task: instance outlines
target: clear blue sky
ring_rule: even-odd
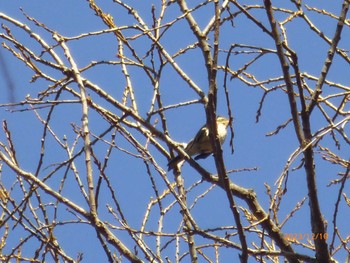
[[[238,185],[255,190],[262,205],[267,211],[269,205],[264,182],[272,186],[281,173],[288,158],[298,145],[293,128],[289,125],[276,136],[270,137],[264,136],[289,119],[289,107],[287,97],[282,92],[272,92],[266,99],[259,123],[256,123],[256,112],[263,93],[261,89],[248,87],[236,79],[228,83],[234,118],[234,136],[235,153],[231,156],[228,141],[223,146],[226,168],[233,169],[258,167],[258,171],[235,173],[230,177]],[[105,29],[104,25],[88,6],[87,1],[13,1],[2,1],[0,11],[29,25],[49,43],[54,43],[48,34],[27,20],[20,11],[20,6],[29,15],[65,36],[75,36],[83,33]],[[135,163],[133,158],[123,154],[113,156],[107,171],[115,181],[117,195],[129,221],[135,228],[139,227],[149,199],[154,193],[142,162]],[[33,112],[11,113],[0,107],[0,119],[7,119],[19,151],[18,157],[23,167],[32,172],[36,166],[40,150],[39,140],[42,135],[41,126]],[[300,19],[287,26],[288,43],[298,53],[301,70],[318,77],[325,59],[328,46],[309,30]],[[63,227],[55,233],[63,247],[72,257],[83,249],[85,262],[96,262],[104,257],[102,249],[94,243],[95,233],[88,227],[80,227],[78,232],[74,224]],[[188,141],[205,121],[204,108],[199,104],[166,111],[171,138],[180,142]],[[80,68],[95,60],[116,60],[117,46],[111,34],[68,43]],[[203,228],[235,224],[222,190],[215,188],[193,211],[194,216]],[[225,27],[221,33],[220,49],[228,50],[232,42],[274,49],[274,43],[250,22],[241,16],[234,20],[234,27]],[[331,230],[332,214],[339,186],[325,187],[329,182],[337,177],[337,173],[345,171],[336,166],[331,166],[316,155],[316,165],[321,207]],[[16,101],[22,101],[28,93],[34,96],[39,91],[44,90],[48,83],[41,81],[30,85],[31,72],[4,50],[0,50],[15,86],[14,96]],[[164,106],[198,98],[175,73],[169,65],[163,73],[160,83]],[[85,72],[84,76],[120,99],[124,81],[120,68],[109,66],[101,66]],[[280,210],[280,220],[307,194],[304,169],[290,173],[288,190]],[[177,62],[202,90],[207,91],[207,78],[201,55],[197,49],[177,58]],[[69,144],[74,140],[70,122],[80,123],[80,105],[72,105],[72,109],[64,106],[55,112],[53,126],[60,138],[67,134]],[[181,21],[162,38],[162,43],[171,55],[195,41],[185,21]],[[144,118],[150,106],[152,84],[146,80],[142,70],[130,68],[131,78],[137,94],[141,114]],[[275,55],[267,55],[247,71],[261,80],[280,76],[282,72]],[[282,230],[286,233],[311,233],[307,203]],[[328,80],[348,85],[350,78],[348,71],[349,65],[337,57],[329,75]],[[114,16],[114,21],[118,26],[135,23],[127,14],[108,1],[102,4],[103,10]],[[333,37],[336,21],[309,11],[310,18],[329,38]],[[158,1],[134,1],[126,2],[135,7],[146,23],[151,23],[150,11],[152,2],[158,7]],[[65,156],[53,140],[46,145],[48,154],[46,165],[64,160]],[[97,114],[91,113],[90,128],[97,135],[106,129],[107,124],[103,123]],[[218,114],[227,115],[222,88],[224,75],[220,71],[218,79],[219,93]],[[186,164],[182,170],[187,188],[201,178]],[[342,1],[318,1],[316,6],[339,14]],[[0,103],[7,103],[11,97],[5,79],[0,78]],[[209,5],[195,15],[203,29],[211,17],[207,14],[211,11]],[[65,194],[81,205],[86,206],[78,190],[73,187],[65,189]],[[165,229],[175,231],[181,215],[174,212],[173,217],[165,220]],[[231,56],[231,68],[238,69],[252,56]],[[318,111],[313,120],[313,130],[327,125]],[[179,9],[174,3],[166,14],[165,21],[170,21],[177,16]],[[349,226],[344,223],[350,215],[349,211],[344,209],[338,219],[341,226],[349,231]],[[189,194],[189,202],[193,201],[197,194],[204,191],[209,185],[204,184]],[[134,41],[135,48],[141,53],[150,48],[141,41]],[[213,158],[199,161],[205,167],[214,172]],[[349,30],[345,31],[339,46],[346,48],[349,41]],[[267,26],[264,10],[254,10],[254,14]],[[335,151],[334,144],[327,135],[321,144]],[[236,251],[221,254],[223,263],[228,261]],[[97,152],[102,161],[107,145],[100,145]],[[165,168],[167,161],[163,156],[157,155],[157,162]],[[14,29],[20,39],[34,43],[18,30]],[[345,146],[338,152],[346,159],[348,150]],[[129,151],[127,143],[120,138],[121,145]],[[324,95],[334,92],[328,85]],[[13,179],[1,178],[9,186]],[[341,255],[335,259],[343,263],[345,256]],[[300,165],[299,157],[291,167]],[[110,203],[107,196],[100,204]],[[316,83],[307,81],[312,89]],[[219,63],[224,64],[224,54]],[[155,178],[161,186],[162,179]],[[125,35],[136,33],[128,30]],[[286,16],[276,12],[277,17]],[[238,204],[246,206],[239,199]],[[296,251],[305,252],[301,247]],[[252,4],[261,1],[248,1]],[[105,214],[106,220],[111,215]],[[0,139],[5,140],[2,133]]]

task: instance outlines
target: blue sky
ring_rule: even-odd
[[[266,97],[259,123],[256,122],[256,114],[263,94],[262,89],[249,87],[237,79],[228,82],[232,110],[234,115],[235,151],[231,156],[228,140],[223,146],[226,169],[234,169],[258,167],[258,171],[234,173],[230,175],[232,181],[243,187],[254,188],[263,207],[267,210],[269,205],[264,182],[272,186],[281,173],[288,158],[298,145],[293,128],[290,124],[276,136],[267,138],[267,134],[289,119],[290,113],[287,97],[280,91],[273,91]],[[27,20],[20,11],[20,6],[28,14],[62,35],[70,37],[91,31],[98,31],[106,28],[89,7],[87,1],[20,1],[14,0],[1,3],[0,12],[26,23],[49,43],[54,43],[50,35]],[[148,202],[154,193],[142,161],[135,162],[134,158],[119,152],[112,156],[107,171],[113,182],[120,202],[131,225],[139,227]],[[0,108],[0,117],[7,120],[18,149],[18,158],[25,169],[32,171],[36,167],[40,150],[40,139],[42,135],[42,126],[32,112],[9,113],[8,108]],[[301,19],[297,19],[286,26],[289,46],[298,53],[301,71],[319,77],[329,47],[315,35]],[[117,48],[115,39],[110,33],[69,42],[69,47],[79,67],[83,67],[92,61],[116,60]],[[190,140],[205,121],[205,112],[201,103],[166,111],[170,135],[175,141],[184,142]],[[237,43],[275,49],[274,42],[243,15],[234,20],[234,27],[226,26],[221,30],[220,47],[227,51],[232,43]],[[93,240],[96,234],[86,226],[76,231],[76,225],[58,227],[56,234],[65,250],[73,256],[83,249],[86,262],[93,262],[101,258],[103,251]],[[194,216],[203,228],[235,224],[222,190],[216,187],[193,211]],[[321,206],[331,230],[332,213],[339,186],[325,187],[344,169],[321,160],[320,155],[316,155],[316,167]],[[28,84],[33,74],[5,50],[0,50],[15,86],[14,95],[16,101],[22,101],[27,94],[35,95],[49,84],[40,80],[33,84]],[[162,73],[160,85],[164,106],[199,98],[168,64]],[[104,65],[85,71],[83,76],[121,100],[124,78],[119,67]],[[72,144],[74,140],[71,123],[80,125],[81,111],[77,103],[55,109],[52,125],[60,139],[66,135],[68,143]],[[291,209],[307,195],[304,169],[289,173],[288,191],[279,212],[281,221]],[[184,55],[176,58],[176,62],[203,90],[207,92],[207,78],[200,50],[190,50]],[[181,20],[162,37],[162,44],[171,55],[195,41],[186,22]],[[130,67],[129,71],[138,100],[141,116],[145,118],[149,109],[153,87],[151,82],[145,77],[142,69]],[[275,54],[267,54],[246,71],[262,80],[281,76],[281,69]],[[303,207],[283,229],[284,233],[311,233],[307,200]],[[328,80],[345,85],[349,83],[348,65],[337,56],[329,74]],[[98,3],[104,10],[114,16],[114,21],[118,26],[135,24],[129,15],[111,2]],[[333,35],[337,20],[309,11],[308,16],[330,39]],[[66,159],[65,155],[53,138],[49,137],[46,146],[47,155],[44,168]],[[158,1],[134,1],[126,1],[135,8],[146,23],[151,23],[150,11],[152,2],[158,7]],[[91,131],[95,134],[103,132],[108,126],[99,115],[91,111],[90,120]],[[227,116],[223,88],[223,71],[218,73],[219,100],[217,113]],[[82,206],[86,206],[76,185],[66,185],[63,193]],[[211,4],[194,14],[202,29],[211,18]],[[317,1],[317,7],[339,14],[342,1]],[[186,188],[201,178],[186,163],[183,169]],[[254,56],[249,54],[231,56],[230,67],[237,70]],[[165,221],[164,230],[174,231],[181,220],[180,214],[175,211]],[[7,103],[11,97],[5,79],[0,78],[0,103]],[[347,146],[337,151],[329,135],[320,142],[324,146],[329,147],[347,160]],[[314,130],[327,124],[318,109],[312,118]],[[132,43],[141,55],[150,47],[144,37]],[[350,232],[346,220],[350,214],[344,207],[338,220],[345,233]],[[174,3],[167,11],[164,21],[172,21],[178,14],[180,8]],[[193,202],[196,196],[208,188],[209,184],[202,184],[189,194],[188,203]],[[30,44],[34,50],[38,48],[33,41],[14,27],[13,32],[23,41]],[[101,143],[96,146],[96,154],[103,160],[108,145]],[[268,27],[264,9],[251,11]],[[349,32],[346,26],[339,47],[347,48]],[[199,161],[208,170],[214,171],[213,158]],[[237,251],[228,250],[222,253],[222,262],[227,262]],[[155,158],[159,164],[166,168],[167,159],[158,153]],[[124,149],[133,150],[123,138],[117,136],[117,141]],[[109,202],[109,196],[101,195],[101,207]],[[333,87],[325,86],[324,94],[335,93]],[[124,242],[131,242],[125,234],[117,233]],[[3,175],[3,182],[9,187],[14,179],[9,180]],[[100,99],[101,105],[115,111],[110,105]],[[297,167],[301,161],[300,156],[290,167]],[[137,31],[126,30],[124,35],[131,36]],[[225,56],[222,52],[218,63],[224,64]],[[336,259],[342,262],[346,256],[340,253]],[[60,182],[52,179],[48,183],[57,186]],[[160,187],[164,184],[155,174],[155,178]],[[84,164],[82,158],[79,168],[83,174]],[[157,222],[150,222],[150,228],[157,228]],[[302,248],[296,246],[296,251],[308,253]],[[261,4],[260,1],[250,1],[246,4]],[[285,14],[276,12],[277,17],[285,18]],[[47,70],[51,75],[60,76],[57,72]],[[315,82],[307,81],[310,87],[314,88]],[[283,3],[285,8],[291,7],[291,3]],[[306,1],[310,5],[315,5],[314,1]],[[63,52],[57,50],[64,61]],[[111,219],[104,209],[106,219]],[[156,212],[152,218],[156,220],[158,216]],[[168,178],[173,180],[172,175],[168,173]],[[238,205],[245,205],[238,199]],[[0,139],[5,140],[2,133]],[[43,168],[42,177],[46,173]],[[270,89],[273,85],[266,84]],[[86,232],[89,238],[87,243]]]

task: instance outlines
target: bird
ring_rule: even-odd
[[[211,144],[209,134],[209,129],[207,123],[200,128],[193,140],[188,143],[184,150],[189,156],[193,156],[198,155],[193,159],[197,160],[206,158],[213,153],[212,145]],[[226,138],[227,133],[227,129],[229,121],[226,117],[218,116],[216,120],[218,132],[217,131],[221,146]],[[168,163],[168,171],[173,169],[180,163],[185,159],[179,155],[174,158]]]

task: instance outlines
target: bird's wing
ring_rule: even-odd
[[[201,140],[202,140],[207,137],[209,136],[209,131],[207,127],[206,126],[205,124],[197,133],[193,141],[196,143],[201,142]]]
[[[203,139],[206,138],[208,135],[208,131],[206,128],[206,126],[203,126],[197,133],[194,139],[189,142],[185,149],[186,153],[190,156],[192,156],[198,154],[200,150],[201,145],[202,147]]]

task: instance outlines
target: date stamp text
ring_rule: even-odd
[[[324,240],[328,239],[328,233],[310,233],[312,234],[306,233],[286,233],[288,234],[284,234],[284,239],[294,242],[296,241],[307,240]]]

